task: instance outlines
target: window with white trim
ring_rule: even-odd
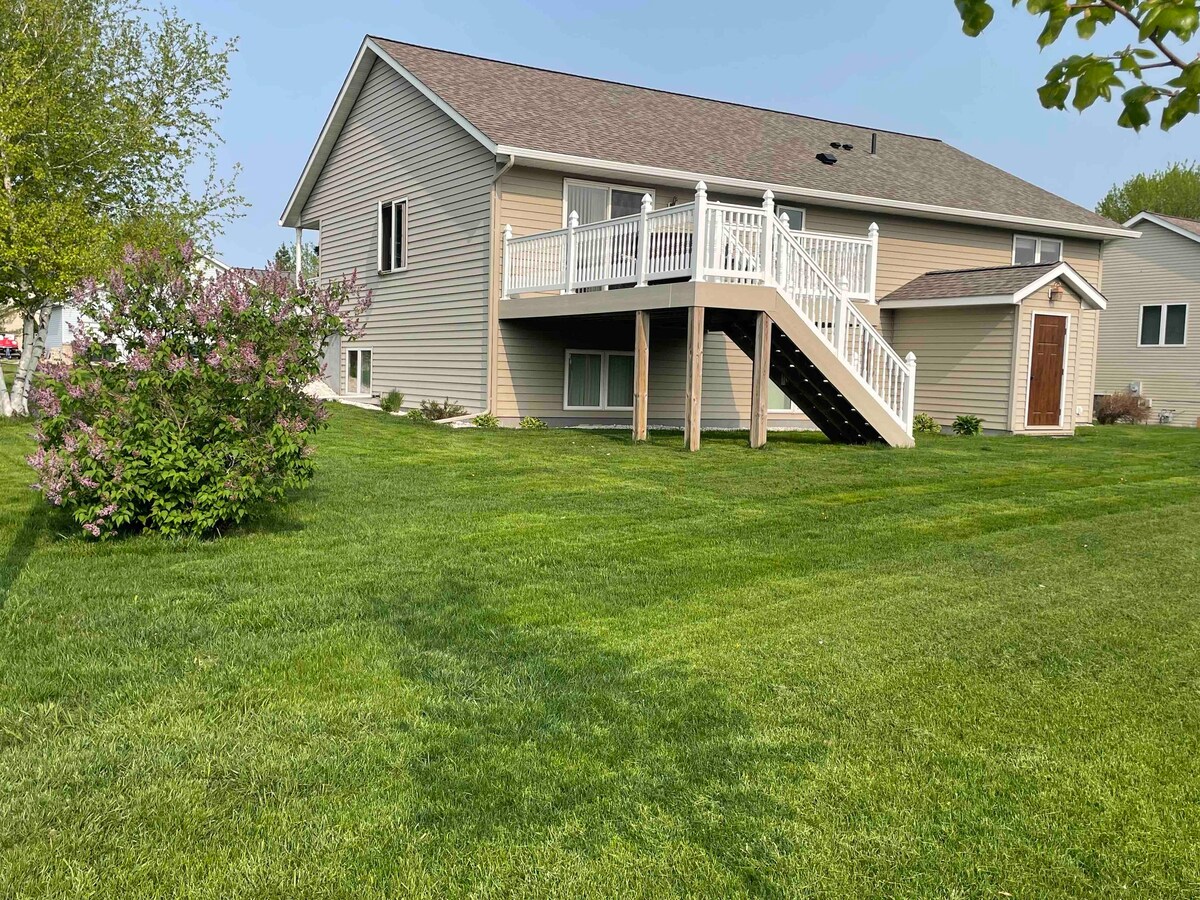
[[[806,211],[804,207],[783,203],[775,203],[775,211],[777,216],[781,216],[786,213],[788,217],[788,226],[790,231],[804,231],[806,222]]]
[[[781,413],[798,411],[798,408],[784,392],[774,381],[770,381],[768,385],[768,411]]]
[[[1025,265],[1058,262],[1062,261],[1063,244],[1061,240],[1056,239],[1022,235],[1015,235],[1013,246],[1013,265]]]
[[[1141,306],[1139,329],[1139,347],[1165,346],[1185,346],[1186,339],[1188,303],[1178,304],[1151,304]]]
[[[372,353],[371,349],[354,348],[346,350],[346,364],[345,393],[349,395],[371,395],[372,359]]]
[[[655,194],[654,189],[645,189],[611,184],[564,179],[564,197],[563,222],[564,227],[572,210],[579,215],[578,224],[585,225],[610,219],[639,214],[643,195],[649,194],[653,202]]]
[[[393,201],[381,202],[379,206],[377,228],[378,262],[378,272],[385,273],[405,270],[407,263],[408,216],[407,198]]]
[[[621,351],[567,350],[565,362],[563,406],[565,410],[628,410],[633,408],[634,358],[633,352]]]

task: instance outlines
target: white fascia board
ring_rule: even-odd
[[[1200,235],[1178,226],[1152,213],[1146,212],[1141,212],[1124,224],[1128,227],[1141,222],[1150,222],[1181,236],[1196,242],[1200,244]]]
[[[879,307],[896,310],[915,308],[968,307],[977,306],[1016,305],[1020,301],[1012,294],[1000,294],[998,295],[989,295],[947,298],[935,298],[916,300],[899,300],[889,301],[885,298],[879,301]]]
[[[573,167],[584,171],[589,170],[671,180],[690,186],[703,180],[711,190],[714,186],[738,189],[761,193],[769,189],[780,199],[795,199],[873,211],[892,212],[918,217],[1039,230],[1051,234],[1074,234],[1096,239],[1125,238],[1138,236],[1122,227],[1094,226],[902,201],[727,177],[713,174],[627,163],[501,145],[496,148],[498,154],[518,156],[524,164]]]
[[[279,220],[280,226],[301,227],[300,213],[333,146],[350,112],[371,67],[377,59],[387,64],[418,91],[493,154],[497,151],[494,143],[369,37],[363,42],[329,114],[301,175]]]
[[[1015,302],[1020,302],[1057,279],[1061,279],[1065,281],[1088,302],[1097,309],[1104,310],[1107,306],[1106,298],[1097,290],[1067,262],[1063,262],[1015,294]]]

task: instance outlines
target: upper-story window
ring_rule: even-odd
[[[788,226],[791,231],[804,231],[806,222],[806,213],[805,208],[789,204],[781,203],[775,205],[776,216],[781,216],[785,213],[788,217]]]
[[[583,225],[636,214],[640,212],[643,195],[648,193],[653,201],[655,194],[654,190],[591,182],[564,180],[564,202],[563,222],[565,226],[571,211],[578,213],[578,224]]]
[[[407,198],[379,203],[378,219],[378,271],[384,273],[404,270],[407,265],[408,217]]]
[[[1014,236],[1013,254],[1013,265],[1025,265],[1058,262],[1062,260],[1063,245],[1062,241],[1057,239],[1031,236],[1018,235]]]
[[[1188,304],[1182,304],[1151,304],[1142,306],[1139,330],[1139,346],[1185,346],[1186,335]]]

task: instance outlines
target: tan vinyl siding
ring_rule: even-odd
[[[491,190],[496,161],[478,143],[383,62],[375,62],[303,211],[303,222],[320,222],[321,277],[339,277],[355,271],[374,295],[364,335],[356,344],[373,350],[373,392],[400,389],[411,407],[424,398],[455,400],[475,411],[485,407]],[[377,230],[378,202],[408,198],[409,230],[407,271],[384,274],[377,273]],[[342,341],[342,350],[357,345]]]
[[[1051,304],[1045,290],[1039,291],[1021,304],[1018,332],[1015,347],[1012,430],[1016,433],[1045,434],[1072,434],[1076,426],[1091,424],[1099,312],[1083,303],[1071,289],[1064,285],[1064,297]],[[1066,314],[1069,318],[1066,340],[1065,383],[1061,425],[1053,427],[1027,427],[1026,419],[1033,316],[1039,313]]]
[[[972,308],[943,308],[900,310],[890,316],[893,346],[903,355],[913,351],[917,358],[917,385],[915,411],[930,414],[941,426],[949,426],[959,414],[973,414],[981,417],[985,430],[1008,431],[1012,382],[1012,352],[1016,307],[987,306]]]
[[[499,370],[496,415],[509,420],[532,415],[553,423],[562,421],[624,424],[633,421],[629,410],[596,411],[563,409],[566,349],[633,350],[633,324],[631,319],[547,319],[543,320],[505,320],[500,323],[501,336],[498,363]],[[721,332],[706,334],[702,391],[702,416],[706,427],[748,427],[751,361]],[[678,426],[683,418],[685,377],[685,348],[683,323],[652,315],[650,334],[649,390],[648,418],[652,424]],[[813,427],[801,413],[771,413],[770,427]]]
[[[1103,393],[1127,389],[1132,382],[1142,382],[1142,395],[1152,400],[1154,412],[1174,410],[1173,424],[1191,426],[1200,425],[1200,244],[1147,221],[1138,224],[1141,239],[1114,242],[1105,252],[1106,296],[1109,304],[1100,329],[1100,345],[1096,390]],[[1138,347],[1141,306],[1146,303],[1189,303],[1184,347]]]

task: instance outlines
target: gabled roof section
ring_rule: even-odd
[[[708,182],[710,186],[760,191],[771,187],[778,195],[861,208],[1103,237],[1130,236],[1115,223],[935,139],[563,73],[427,48],[377,37],[367,37],[280,223],[293,225],[365,77],[364,54],[380,56],[491,151],[543,166],[574,165],[644,177]],[[819,152],[834,152],[838,161],[831,166],[817,160]],[[878,154],[870,154],[873,135],[878,135]]]
[[[921,308],[999,305],[1015,305],[1056,280],[1061,280],[1071,287],[1086,302],[1098,309],[1105,309],[1107,304],[1104,296],[1067,262],[1026,265],[1018,265],[925,273],[880,300],[880,305],[895,308]]]
[[[1181,236],[1200,243],[1200,220],[1178,217],[1144,211],[1135,216],[1125,223],[1125,227],[1131,228],[1141,223],[1148,222],[1158,225]]]

